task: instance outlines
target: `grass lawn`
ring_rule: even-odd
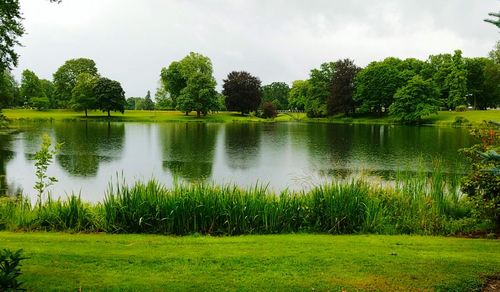
[[[29,290],[45,290],[58,289],[69,291],[79,288],[86,290],[236,290],[243,291],[266,290],[326,290],[341,291],[342,287],[350,291],[377,290],[386,291],[421,291],[426,290],[471,291],[480,288],[486,277],[500,272],[500,240],[447,238],[439,237],[362,235],[346,236],[312,235],[285,235],[226,237],[175,237],[152,235],[126,235],[0,232],[0,248],[23,249],[30,259],[24,261],[22,279]]]
[[[232,112],[223,112],[207,115],[209,116],[197,118],[195,112],[186,117],[183,113],[176,111],[126,111],[125,114],[117,113],[112,113],[111,121],[161,122],[166,122],[170,121],[177,122],[287,122],[291,121],[314,122],[339,123],[380,124],[388,124],[395,123],[388,117],[375,117],[363,116],[354,118],[337,116],[325,118],[307,118],[304,113],[280,114],[276,118],[268,120],[250,116],[242,116],[238,113]],[[424,124],[432,124],[442,126],[450,126],[454,122],[456,117],[460,116],[465,118],[473,124],[478,124],[485,120],[500,120],[500,110],[489,110],[485,111],[469,111],[463,112],[443,111],[424,120]],[[41,119],[68,120],[77,120],[86,119],[83,112],[77,112],[66,110],[59,110],[39,111],[23,109],[6,109],[2,112],[8,119],[15,120],[37,120]],[[106,113],[98,111],[90,111],[88,119],[107,119]]]

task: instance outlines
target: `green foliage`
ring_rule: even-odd
[[[484,21],[492,24],[496,26],[498,27],[496,28],[500,28],[500,12],[494,13],[496,12],[491,12],[493,13],[488,13],[489,16],[496,18],[497,19],[485,19]]]
[[[22,255],[23,251],[22,248],[14,252],[8,249],[0,250],[0,291],[13,291],[24,290],[20,287],[24,284],[17,279],[21,274],[21,261],[27,259]]]
[[[331,62],[321,64],[320,69],[312,69],[310,72],[310,77],[308,81],[308,87],[307,98],[305,99],[305,103],[304,108],[308,117],[322,117],[327,115],[327,99],[330,94],[330,88],[334,72],[335,72],[335,63]]]
[[[436,87],[432,82],[433,81],[424,80],[418,75],[417,75],[411,79],[406,86],[401,87],[394,95],[394,101],[389,108],[390,115],[397,120],[409,123],[419,122],[424,117],[432,114],[436,114],[439,109],[439,103],[438,101],[439,93]]]
[[[39,97],[45,97],[41,81],[35,73],[29,70],[24,70],[22,73],[22,77],[21,81],[20,92],[21,97],[24,103],[29,103],[32,98]]]
[[[21,13],[19,0],[4,0],[0,5],[0,17],[1,21],[0,26],[0,72],[4,72],[6,70],[10,70],[18,64],[18,54],[14,51],[15,47],[21,45],[17,38],[22,37],[25,31],[22,22],[23,18]]]
[[[277,116],[277,110],[275,106],[272,102],[264,102],[262,106],[262,117],[266,118],[273,118]]]
[[[170,97],[169,93],[165,90],[163,86],[160,86],[157,90],[155,94],[155,108],[159,110],[168,110],[175,109],[172,98]]]
[[[222,94],[225,96],[225,103],[228,110],[238,111],[244,114],[257,110],[261,103],[262,97],[261,82],[259,78],[254,76],[247,72],[243,71],[234,71],[229,73],[227,77],[224,81]]]
[[[213,76],[212,62],[209,58],[198,53],[191,52],[191,53],[179,61],[172,62],[169,67],[161,70],[161,78],[162,90],[169,95],[173,106],[187,114],[191,111],[196,111],[199,117],[202,113],[205,115],[211,110],[215,110],[217,105],[215,88],[216,82]]]
[[[65,62],[53,75],[53,79],[55,90],[55,94],[59,108],[67,108],[69,104],[72,97],[72,92],[77,82],[77,79],[80,74],[85,73],[89,74],[95,77],[99,77],[98,71],[95,63],[93,60],[85,58],[80,58],[76,59],[72,59]]]
[[[332,82],[329,96],[327,100],[328,112],[329,114],[344,113],[346,116],[355,112],[355,103],[353,98],[354,84],[354,79],[361,68],[357,67],[352,60],[348,59],[338,60],[335,64],[335,72],[332,77]]]
[[[55,88],[52,82],[48,80],[44,79],[41,79],[40,82],[42,87],[43,93],[44,96],[48,98],[49,102],[50,103],[49,108],[56,108],[57,103],[56,101],[55,92]]]
[[[304,110],[308,92],[309,90],[309,81],[307,80],[297,80],[292,83],[292,87],[290,90],[288,99],[289,107],[290,109],[303,110]]]
[[[495,64],[500,65],[500,41],[497,41],[492,51],[489,52],[489,59],[491,59]]]
[[[262,87],[262,102],[272,102],[277,109],[282,110],[288,109],[288,99],[290,88],[287,83],[281,82],[273,82],[273,83],[266,85]]]
[[[43,196],[47,189],[54,184],[58,180],[54,177],[47,176],[47,170],[50,165],[53,161],[54,156],[56,155],[61,146],[61,145],[57,143],[55,147],[51,147],[52,145],[50,137],[46,133],[42,138],[42,142],[41,147],[39,151],[35,153],[34,157],[36,170],[35,172],[36,180],[34,188],[37,192],[38,198],[37,198],[39,206],[43,205],[42,204]]]
[[[456,107],[455,106],[455,111],[458,112],[463,112],[467,111],[467,106],[465,105],[460,105]]]
[[[468,176],[463,179],[462,184],[462,191],[470,197],[474,205],[474,209],[478,217],[491,220],[496,226],[496,231],[500,231],[500,155],[497,154],[500,152],[500,124],[493,122],[486,123],[481,127],[472,130],[472,134],[481,140],[482,143],[462,150],[472,163],[472,169]]]
[[[455,183],[447,183],[442,172],[435,170],[429,178],[424,172],[413,175],[405,173],[398,174],[394,186],[380,186],[361,181],[339,182],[318,186],[308,191],[296,192],[285,191],[276,194],[261,186],[245,189],[229,185],[221,186],[201,184],[176,184],[169,189],[153,180],[146,183],[138,182],[130,187],[120,184],[110,188],[103,202],[93,205],[84,203],[77,197],[73,196],[65,200],[51,201],[51,197],[40,205],[32,207],[28,200],[0,201],[0,223],[8,229],[67,231],[99,231],[123,233],[152,233],[185,235],[194,233],[219,235],[288,233],[293,232],[316,232],[338,234],[354,233],[415,234],[450,234],[458,232],[473,232],[480,228],[477,221],[470,221],[470,205],[460,196]]]
[[[121,85],[118,81],[111,80],[107,78],[102,77],[97,80],[93,89],[97,104],[97,108],[108,114],[108,117],[110,117],[110,111],[118,111],[124,113],[126,102],[125,97],[125,93]]]
[[[84,109],[86,117],[88,114],[88,109],[97,109],[97,99],[95,94],[94,89],[98,80],[97,77],[88,73],[82,73],[77,76],[76,84],[72,90],[72,98],[70,102],[70,105],[73,109],[79,111]]]
[[[355,79],[355,88],[354,99],[360,106],[359,110],[362,112],[380,113],[384,110],[386,111],[392,103],[395,94],[400,87],[404,86],[407,81],[414,76],[410,76],[409,71],[403,71],[398,68],[402,61],[395,58],[388,58],[382,61],[370,63],[367,67],[361,70],[357,75]]]
[[[151,94],[149,90],[148,90],[147,94],[144,99],[143,109],[146,110],[153,110],[155,109],[155,105],[151,98]]]
[[[0,109],[3,107],[13,106],[20,103],[19,98],[19,92],[18,85],[12,74],[6,70],[2,73],[4,74],[0,73]]]
[[[446,102],[448,108],[451,109],[455,108],[457,106],[465,103],[465,99],[467,92],[467,70],[460,50],[456,50],[452,58],[452,65],[450,74],[446,77],[445,81],[445,85],[449,90],[448,94],[448,98]]]
[[[50,108],[50,102],[48,98],[46,97],[33,97],[31,98],[30,98],[28,103],[30,107],[34,108],[38,110],[46,110]]]

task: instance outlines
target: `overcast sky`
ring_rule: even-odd
[[[278,80],[290,83],[294,80],[307,78],[309,70],[327,61],[350,57],[361,66],[388,56],[425,58],[429,55],[461,49],[465,56],[486,56],[500,36],[498,28],[482,21],[489,12],[500,10],[500,1],[496,0],[307,0],[85,0],[65,0],[60,4],[51,4],[46,0],[21,0],[27,34],[21,40],[24,46],[18,50],[21,56],[15,75],[19,79],[21,71],[28,68],[36,72],[41,78],[52,79],[52,73],[69,58],[86,57],[95,60],[101,75],[120,81],[128,96],[145,96],[147,89],[155,93],[161,68],[193,51],[211,57],[218,86],[231,70],[245,70],[261,78],[264,85]]]

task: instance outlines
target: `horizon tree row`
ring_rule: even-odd
[[[0,107],[30,106],[38,109],[67,108],[84,111],[99,109],[105,112],[131,110],[176,109],[187,114],[194,110],[199,118],[211,112],[226,110],[236,111],[246,114],[253,112],[263,113],[264,107],[271,117],[278,110],[296,109],[305,111],[309,117],[322,117],[339,114],[349,116],[357,113],[380,115],[390,114],[396,119],[407,122],[417,122],[423,117],[444,109],[452,110],[469,106],[479,109],[498,106],[500,102],[500,41],[487,57],[463,58],[460,49],[451,54],[430,55],[426,61],[410,58],[402,60],[394,57],[372,62],[364,68],[360,68],[350,59],[324,63],[310,71],[309,79],[293,81],[291,88],[286,82],[274,82],[263,86],[259,78],[245,71],[231,71],[223,81],[222,92],[217,92],[212,63],[208,57],[192,52],[182,59],[174,62],[161,70],[159,87],[156,93],[154,102],[149,91],[145,97],[132,97],[126,100],[123,90],[118,82],[101,77],[93,60],[83,58],[67,60],[53,75],[53,81],[38,78],[35,73],[29,70],[23,71],[20,85],[6,69],[0,77]]]

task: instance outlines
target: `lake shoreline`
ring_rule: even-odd
[[[41,111],[21,109],[4,109],[3,112],[6,118],[12,122],[31,122],[60,120],[67,121],[97,121],[101,122],[105,121],[118,122],[148,122],[152,123],[175,122],[206,123],[279,123],[286,122],[309,123],[351,124],[380,125],[405,125],[405,124],[397,122],[386,116],[380,117],[371,117],[367,116],[349,117],[338,116],[322,118],[307,118],[304,113],[279,114],[276,118],[270,119],[265,119],[249,115],[243,116],[237,113],[231,112],[222,112],[210,114],[205,117],[198,118],[193,114],[187,116],[180,112],[176,111],[125,111],[125,114],[115,113],[109,118],[104,114],[94,111],[89,112],[89,117],[83,116],[81,112],[77,112],[64,110],[57,110]],[[423,121],[415,126],[460,127],[468,127],[480,125],[484,120],[500,120],[500,110],[486,110],[482,111],[449,112],[444,111],[430,117],[423,119]]]

